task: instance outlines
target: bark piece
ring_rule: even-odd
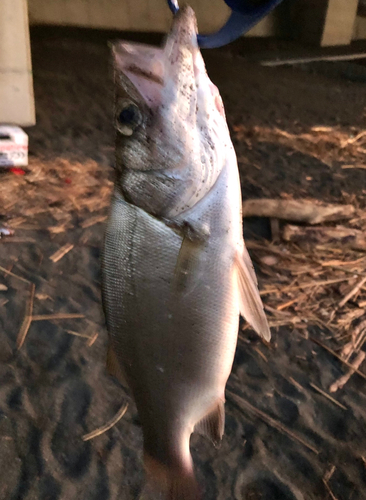
[[[355,208],[351,205],[344,205],[326,204],[313,200],[301,199],[297,200],[269,199],[252,199],[243,202],[243,217],[266,217],[299,222],[303,222],[311,224],[317,224],[328,221],[333,221],[351,218],[355,212]]]
[[[289,224],[284,227],[282,236],[285,241],[290,241],[300,243],[304,242],[316,245],[326,245],[330,246],[339,245],[355,250],[366,251],[366,235],[363,231],[342,226],[332,227],[306,227],[291,225]]]

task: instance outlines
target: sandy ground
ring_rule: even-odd
[[[0,266],[35,284],[33,314],[82,314],[84,318],[33,321],[21,351],[16,351],[16,339],[25,316],[30,284],[1,271],[0,282],[8,288],[0,293],[0,500],[125,500],[138,498],[142,485],[141,429],[133,404],[119,423],[101,436],[85,443],[80,437],[111,419],[125,401],[124,392],[105,372],[106,335],[100,301],[100,251],[103,234],[103,222],[86,227],[93,216],[102,218],[108,209],[102,204],[97,212],[75,209],[68,212],[67,230],[56,234],[49,229],[65,219],[62,202],[49,199],[49,211],[27,216],[17,228],[14,240],[0,240]],[[192,450],[200,482],[204,487],[206,500],[308,500],[315,499],[360,500],[366,497],[365,381],[356,374],[336,396],[342,408],[312,389],[311,382],[324,390],[343,373],[339,362],[296,330],[283,327],[273,331],[271,346],[267,347],[249,331],[241,337],[228,387],[225,436],[219,451],[202,437],[192,437]],[[267,140],[268,129],[278,128],[293,134],[305,133],[315,126],[328,126],[348,133],[365,127],[366,113],[365,82],[342,78],[342,72],[314,66],[312,71],[291,67],[270,69],[226,51],[205,52],[209,72],[222,93],[239,160],[244,198],[281,195],[308,196],[339,203],[354,197],[364,206],[366,170],[358,169],[342,170],[342,162],[333,157],[331,164],[279,141]],[[33,55],[38,126],[30,129],[30,169],[46,165],[50,177],[66,190],[75,179],[68,165],[77,163],[87,176],[91,165],[94,182],[109,190],[113,163],[112,84],[106,35],[51,29],[33,31]],[[27,207],[37,207],[36,198],[27,199],[26,192],[37,185],[37,180],[27,181],[27,175],[22,178],[25,196],[14,201],[14,206],[0,204],[1,216],[20,218]],[[69,243],[75,246],[55,264],[50,258],[60,247]],[[266,225],[248,220],[248,229],[266,234]],[[65,164],[65,179],[53,166]],[[311,327],[309,334],[321,338],[322,332]],[[70,331],[90,337],[76,337]],[[89,340],[98,332],[95,342]]]

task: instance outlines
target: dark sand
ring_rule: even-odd
[[[34,314],[82,313],[86,319],[43,321],[33,322],[22,349],[16,353],[16,339],[24,316],[29,287],[26,283],[1,273],[0,282],[9,288],[0,295],[0,500],[112,500],[137,499],[143,485],[141,431],[135,409],[131,404],[123,419],[109,431],[91,441],[83,442],[80,436],[102,425],[117,412],[125,400],[124,392],[105,372],[106,337],[100,300],[100,252],[103,230],[102,222],[86,229],[80,226],[91,215],[75,212],[72,216],[72,229],[53,236],[46,229],[56,221],[46,214],[31,216],[15,234],[24,241],[0,241],[0,265],[35,283]],[[226,403],[226,433],[219,451],[203,438],[193,436],[192,449],[199,479],[206,491],[205,500],[308,500],[315,499],[360,500],[366,498],[366,381],[356,375],[335,396],[347,409],[342,409],[311,388],[310,381],[325,390],[343,373],[340,363],[324,350],[291,329],[281,328],[274,332],[270,347],[266,347],[251,333],[245,332],[246,341],[239,341]],[[97,162],[100,180],[111,175],[113,160],[113,139],[112,114],[113,92],[106,36],[53,29],[33,31],[33,55],[38,126],[30,129],[30,165],[48,161],[52,175],[52,161],[61,157],[66,161]],[[224,51],[212,51],[205,54],[210,75],[220,89],[225,103],[230,127],[244,125],[249,135],[252,127],[279,127],[290,132],[306,131],[317,124],[338,127],[351,131],[351,127],[365,127],[365,83],[347,80],[339,73],[291,68],[264,68]],[[275,143],[256,140],[254,133],[251,150],[245,141],[234,140],[240,162],[244,197],[277,196],[283,193],[340,202],[354,193],[362,203],[365,194],[366,170],[342,170],[336,163],[332,168],[315,158]],[[302,443],[266,423],[235,399],[233,392],[301,438]],[[56,264],[48,258],[69,241],[76,246]],[[87,339],[70,335],[66,330],[99,335],[93,346],[88,346]],[[334,497],[326,489],[322,478],[334,466],[334,473],[328,482]],[[250,230],[260,230],[255,221],[249,221]],[[15,208],[3,215],[20,216]],[[311,329],[310,334],[321,338],[322,332]]]

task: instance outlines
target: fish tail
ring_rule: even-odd
[[[169,492],[168,495],[167,500],[201,500],[202,498],[201,492],[195,477],[193,473],[189,476],[181,476],[174,473],[170,478]]]
[[[192,465],[191,463],[189,467],[182,467],[178,469],[168,467],[145,453],[145,466],[147,473],[149,482],[154,484],[155,488],[162,492],[164,500],[202,500],[202,496],[200,488],[196,480]]]

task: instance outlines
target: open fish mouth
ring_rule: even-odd
[[[193,95],[202,87],[203,79],[210,89],[210,93],[214,98],[216,106],[223,115],[223,107],[217,88],[209,80],[197,41],[197,25],[195,13],[191,7],[187,6],[180,9],[174,18],[171,30],[161,48],[143,44],[123,41],[116,43],[113,48],[116,63],[123,74],[132,84],[150,108],[155,108],[167,104],[167,93],[170,93],[170,100],[178,99],[182,105],[185,101],[186,114],[189,113],[189,102],[193,103],[194,99]],[[130,87],[125,90],[130,91]]]

